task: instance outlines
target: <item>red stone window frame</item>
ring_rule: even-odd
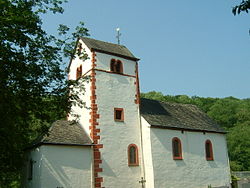
[[[124,109],[122,108],[114,108],[114,120],[117,121],[123,122],[124,120]]]
[[[128,156],[128,166],[139,166],[138,150],[138,149],[137,145],[133,144],[130,144],[128,147],[128,152],[127,150]]]
[[[213,151],[212,142],[210,140],[206,140],[205,145],[205,152],[206,160],[209,161],[213,161],[214,160]]]
[[[172,149],[173,159],[176,160],[181,160],[183,159],[182,155],[182,151],[181,140],[179,138],[175,137],[172,139]]]
[[[123,72],[123,65],[121,61],[119,60],[111,59],[110,66],[110,71],[116,73],[122,74]]]
[[[76,80],[80,78],[82,75],[82,65],[79,65],[81,66],[77,68],[76,73]]]

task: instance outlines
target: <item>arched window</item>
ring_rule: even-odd
[[[110,69],[112,72],[119,73],[123,73],[123,69],[122,62],[119,60],[112,59],[110,63]]]
[[[181,160],[182,158],[182,151],[181,142],[179,138],[175,137],[172,139],[172,147],[173,159]]]
[[[206,160],[214,160],[213,154],[213,150],[211,141],[210,140],[206,140],[205,145]]]
[[[111,59],[110,68],[111,71],[114,72],[115,72],[115,66],[116,60],[115,59]]]
[[[82,75],[82,65],[79,65],[81,66],[77,68],[76,75],[76,79],[79,79]]]
[[[117,60],[116,63],[116,72],[119,73],[123,73],[122,62],[119,60]]]
[[[131,166],[137,166],[139,165],[138,154],[138,149],[136,145],[134,144],[130,144],[128,147],[128,165]]]

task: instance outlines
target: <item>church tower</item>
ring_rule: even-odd
[[[90,78],[86,81],[82,81],[85,91],[84,93],[80,92],[79,97],[85,103],[85,107],[73,106],[68,118],[70,120],[74,119],[73,113],[79,115],[79,122],[84,129],[93,141],[93,175],[92,179],[93,187],[125,187],[129,188],[140,186],[139,181],[142,175],[142,167],[141,134],[139,112],[139,106],[140,100],[139,96],[138,67],[138,59],[124,46],[100,41],[88,38],[80,38],[77,43],[77,54],[86,53],[88,57],[84,60],[77,55],[70,63],[69,68],[69,79],[74,80],[84,78]]]

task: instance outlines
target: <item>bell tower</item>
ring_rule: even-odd
[[[78,41],[78,49],[79,54],[83,49],[89,58],[83,60],[77,56],[76,58],[71,61],[69,68],[69,79],[78,79],[82,77],[90,77],[89,81],[83,82],[85,89],[85,93],[79,95],[87,107],[74,106],[71,111],[79,116],[79,122],[92,139],[94,144],[93,149],[93,187],[138,187],[141,176],[141,155],[139,107],[140,100],[139,91],[138,64],[138,59],[124,46],[105,42],[88,38],[80,38]],[[69,115],[69,120],[73,119],[73,115]]]

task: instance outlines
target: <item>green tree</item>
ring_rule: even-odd
[[[244,12],[248,13],[248,12],[250,9],[250,0],[242,0],[242,2],[238,5],[234,7],[233,7],[232,11],[234,15],[239,14],[242,12]]]
[[[249,171],[250,169],[250,135],[250,121],[248,121],[241,124],[239,124],[229,130],[227,137],[228,146],[231,169],[235,171],[243,171],[241,170]]]
[[[238,109],[236,113],[237,123],[237,124],[244,123],[250,121],[250,99],[244,99],[242,101],[241,99]]]
[[[152,92],[145,93],[141,93],[141,97],[144,98],[152,99],[161,101],[165,99],[163,99],[164,97],[164,96],[161,92],[151,91]]]
[[[250,9],[250,0],[242,0],[242,1],[238,6],[237,4],[234,8],[233,6],[232,13],[235,15],[240,14],[242,12],[246,12],[247,14]],[[250,31],[249,29],[249,33],[250,35]]]
[[[61,4],[65,1],[59,0],[1,0],[0,3],[0,126],[1,151],[0,158],[0,187],[14,187],[18,185],[22,163],[23,149],[37,134],[47,128],[52,121],[65,117],[65,112],[69,106],[67,101],[71,101],[67,98],[68,88],[68,84],[65,80],[65,72],[61,69],[64,56],[74,57],[72,51],[74,42],[79,35],[88,35],[87,30],[82,23],[76,28],[76,32],[71,35],[68,35],[69,28],[63,25],[59,26],[59,32],[60,38],[47,34],[42,28],[41,14],[46,13],[49,11],[55,13],[64,13]],[[71,98],[76,97],[71,94]]]
[[[228,97],[228,98],[221,99],[217,101],[214,105],[210,107],[209,111],[207,113],[210,117],[217,121],[221,126],[227,129],[234,126],[237,122],[237,116],[236,114],[240,104],[240,100],[232,97]]]
[[[193,104],[197,106],[205,112],[208,113],[206,112],[210,111],[210,108],[220,99],[216,98],[212,98],[210,97],[206,98],[195,96],[192,97],[193,103]]]

